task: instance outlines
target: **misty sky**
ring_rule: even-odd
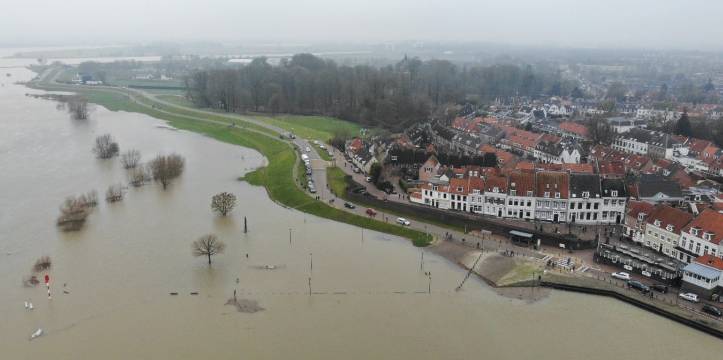
[[[0,43],[24,44],[61,42],[76,45],[87,43],[130,41],[180,40],[306,42],[430,40],[476,41],[551,46],[596,47],[644,47],[648,48],[723,49],[723,28],[718,24],[723,15],[723,0],[495,0],[256,0],[0,0]]]

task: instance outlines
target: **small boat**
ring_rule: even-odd
[[[32,340],[42,335],[43,334],[43,330],[40,328],[34,332],[30,337],[30,340]]]

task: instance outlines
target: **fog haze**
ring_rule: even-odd
[[[667,0],[654,1],[648,0],[634,1],[510,0],[506,1],[472,0],[433,1],[423,0],[376,0],[354,1],[314,0],[299,1],[281,0],[249,1],[217,0],[196,1],[146,0],[106,1],[78,0],[58,1],[54,0],[18,1],[1,0],[0,44],[76,44],[105,42],[187,40],[297,42],[333,42],[344,41],[367,42],[410,40],[449,41],[473,41],[550,46],[678,48],[689,49],[723,49],[723,38],[718,22],[723,10],[723,2],[696,0],[683,1]]]

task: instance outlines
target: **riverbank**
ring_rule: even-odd
[[[62,85],[41,81],[28,83],[29,87],[50,91],[67,91],[79,93],[92,102],[114,111],[125,111],[143,113],[153,117],[168,121],[170,125],[176,128],[200,133],[224,142],[250,148],[258,151],[268,159],[268,165],[247,174],[243,179],[253,185],[265,187],[270,198],[286,207],[291,208],[314,215],[364,228],[410,239],[415,246],[428,246],[432,241],[432,235],[397,225],[383,222],[342,211],[310,197],[300,189],[294,177],[294,168],[300,161],[291,144],[278,138],[279,133],[239,117],[233,117],[210,113],[206,114],[200,110],[188,109],[180,109],[156,102],[136,91],[109,87],[91,87]]]

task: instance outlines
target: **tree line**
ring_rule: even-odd
[[[241,67],[223,67],[193,71],[185,80],[188,97],[196,106],[218,108],[230,112],[255,112],[329,115],[369,126],[378,126],[398,130],[429,117],[434,111],[451,103],[480,102],[509,96],[568,95],[574,91],[575,85],[563,79],[557,69],[537,69],[531,66],[503,65],[479,66],[460,66],[445,60],[420,60],[416,58],[406,58],[393,65],[378,67],[366,65],[347,66],[309,54],[298,54],[273,66],[262,56]]]

